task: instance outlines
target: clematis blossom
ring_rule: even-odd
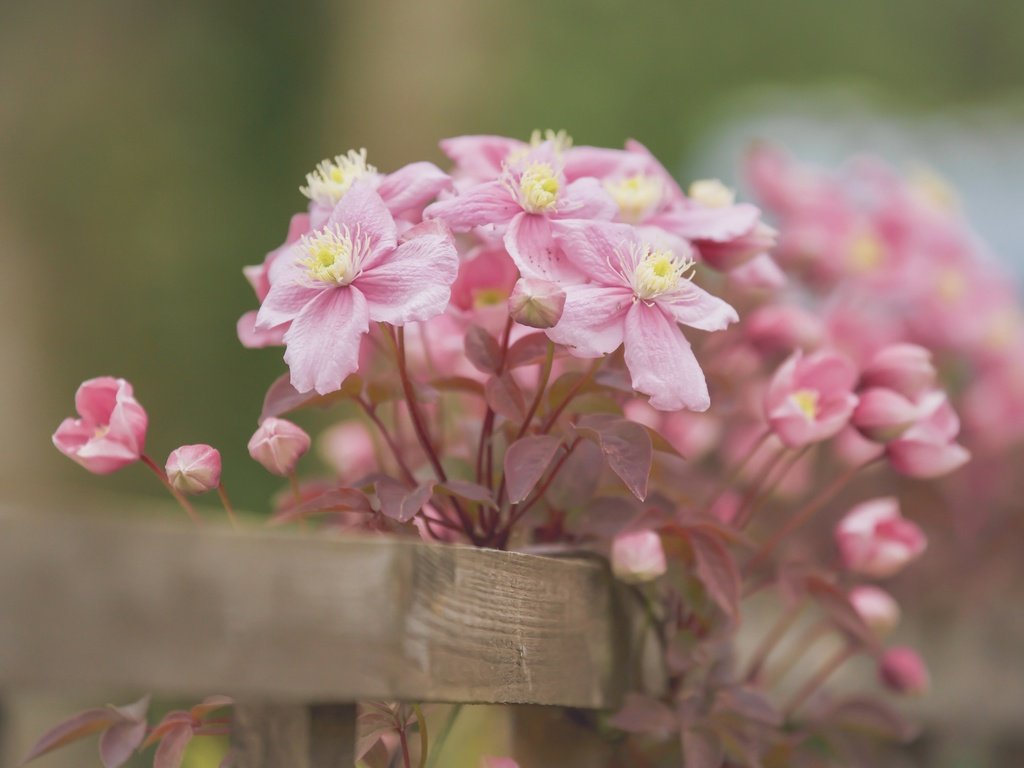
[[[865,502],[856,506],[841,519],[835,530],[835,537],[843,563],[851,571],[875,578],[885,578],[893,575],[922,554],[926,547],[926,537],[917,525],[901,515],[898,500],[894,497],[884,497]]]
[[[52,436],[53,443],[58,450],[92,473],[102,475],[109,474],[139,460],[143,451],[148,422],[147,414],[134,397],[131,384],[122,378],[102,377],[88,380],[81,384],[75,395],[75,403],[79,418],[66,418]]]
[[[830,438],[842,430],[848,423],[858,400],[852,390],[857,378],[857,373],[852,363],[845,356],[830,350],[822,350],[806,356],[798,349],[778,370],[772,379],[765,398],[765,412],[771,428],[788,447],[794,448]]]
[[[887,444],[886,451],[890,464],[897,472],[911,477],[929,479],[947,474],[959,468],[970,459],[970,452],[955,441],[960,429],[959,418],[943,392],[933,392],[922,396],[918,419],[897,438]]]
[[[563,284],[566,297],[560,320],[546,333],[554,342],[565,345],[578,357],[601,357],[624,345],[625,361],[631,375],[633,388],[650,397],[650,405],[659,410],[705,410],[711,405],[705,378],[690,346],[679,328],[680,323],[706,331],[720,331],[739,318],[732,306],[695,285],[690,278],[695,265],[688,251],[679,253],[645,241],[633,227],[616,223],[568,221],[558,223],[554,229],[555,241],[575,268],[590,277],[591,283]]]
[[[408,230],[400,243],[395,222],[379,195],[369,185],[356,184],[348,191],[322,227],[301,238],[276,263],[270,274],[271,287],[258,313],[256,330],[289,326],[283,337],[293,387],[300,392],[315,390],[322,395],[338,390],[347,376],[357,370],[360,342],[371,321],[399,326],[409,322],[426,320],[445,311],[460,262],[449,232],[438,223],[427,223]]]

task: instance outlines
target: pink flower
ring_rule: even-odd
[[[931,352],[925,348],[915,344],[905,343],[898,343],[883,347],[865,365],[861,375],[862,384],[871,387],[885,387],[912,398],[934,387],[937,374],[933,364]]]
[[[927,545],[925,537],[919,526],[901,516],[898,501],[895,497],[884,497],[865,502],[853,508],[836,526],[835,537],[844,566],[851,571],[874,578],[883,578],[891,576],[922,554]]]
[[[884,590],[872,585],[861,585],[850,590],[848,598],[852,606],[864,622],[881,637],[890,633],[900,621],[901,613],[898,603]]]
[[[918,420],[897,438],[887,444],[886,451],[890,464],[897,472],[911,477],[928,479],[948,474],[966,463],[970,457],[969,451],[955,441],[960,429],[959,418],[943,393],[934,392],[922,397]]]
[[[850,422],[866,437],[874,441],[883,443],[900,438],[920,416],[921,407],[894,390],[878,387],[874,387],[859,393],[859,401]]]
[[[769,386],[765,400],[765,411],[771,428],[788,447],[799,447],[832,437],[845,427],[858,401],[852,390],[856,380],[856,370],[847,358],[833,351],[821,350],[805,357],[799,349],[778,369]]]
[[[824,328],[820,318],[808,310],[794,304],[778,303],[771,303],[760,307],[746,316],[742,327],[748,339],[760,349],[766,352],[788,352],[796,348],[811,349],[820,345],[824,337]]]
[[[930,677],[926,666],[920,656],[914,649],[904,646],[898,646],[890,649],[885,652],[880,661],[878,671],[880,679],[886,687],[898,693],[914,695],[926,693],[930,686]]]
[[[627,583],[641,583],[653,580],[664,574],[667,568],[665,555],[659,534],[650,530],[636,530],[619,534],[613,539],[611,551],[612,570],[616,577]]]
[[[372,435],[364,423],[356,420],[350,420],[335,425],[324,431],[319,437],[319,452],[330,466],[334,468],[338,476],[353,482],[378,468],[376,449]]]
[[[266,418],[253,435],[248,444],[249,455],[271,473],[285,478],[293,473],[299,459],[309,450],[311,442],[309,435],[294,423],[281,418]]]
[[[395,223],[378,194],[367,185],[356,184],[345,194],[324,225],[292,245],[279,272],[276,264],[271,273],[271,287],[258,314],[256,329],[271,329],[290,323],[284,337],[292,384],[300,393],[314,389],[322,395],[339,389],[346,377],[357,369],[360,341],[372,321],[398,325],[428,319],[443,312],[449,301],[450,287],[458,271],[458,255],[447,231],[435,224],[425,224],[406,232],[406,241],[399,243]]]
[[[94,474],[108,474],[139,460],[143,452],[148,420],[146,412],[134,398],[131,384],[121,378],[101,377],[82,382],[76,394],[75,403],[80,419],[66,418],[52,436],[53,444],[64,454]]]
[[[569,346],[577,357],[600,357],[624,345],[625,361],[635,390],[650,397],[650,405],[660,410],[706,410],[710,403],[706,380],[688,343],[679,328],[679,323],[707,331],[721,330],[738,319],[734,308],[696,286],[690,279],[694,265],[689,253],[674,251],[642,240],[637,231],[628,225],[599,222],[569,221],[557,223],[554,238],[574,266],[592,280],[584,284],[562,284],[567,297],[559,323],[547,332],[552,341]]]
[[[172,451],[167,460],[165,470],[168,480],[176,490],[189,494],[201,494],[215,489],[219,486],[221,477],[221,457],[219,451],[209,445],[199,444],[182,446]]]

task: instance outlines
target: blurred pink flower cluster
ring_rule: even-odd
[[[287,370],[268,389],[248,453],[290,486],[272,501],[272,524],[316,521],[322,528],[500,548],[583,547],[600,551],[640,604],[660,652],[658,682],[634,693],[608,722],[654,756],[679,755],[690,767],[761,763],[769,753],[793,766],[841,764],[865,714],[892,738],[905,738],[910,727],[881,700],[829,689],[827,679],[854,655],[873,658],[881,684],[897,694],[923,692],[928,672],[914,649],[884,645],[902,613],[895,598],[872,582],[893,577],[923,554],[927,540],[901,478],[932,480],[959,470],[975,451],[996,450],[1020,440],[1024,419],[1017,418],[1024,346],[1018,298],[934,178],[905,181],[875,161],[857,161],[838,174],[803,168],[772,148],[757,148],[746,170],[779,230],[718,180],[696,180],[685,188],[637,141],[620,150],[576,145],[563,133],[547,131],[525,140],[468,135],[441,142],[451,170],[420,161],[385,175],[359,150],[322,161],[306,178],[307,209],[292,216],[285,242],[244,272],[261,305],[238,320],[239,339],[250,348],[283,346]],[[76,402],[80,418],[67,420],[53,437],[58,448],[91,471],[103,474],[142,459],[193,514],[185,495],[217,489],[230,515],[216,449],[183,445],[161,470],[142,453],[147,417],[124,380],[100,379],[84,383]],[[366,741],[364,760],[388,762],[420,719],[398,705],[377,709],[393,727]],[[776,657],[799,615],[814,618],[798,652],[830,636],[839,649],[819,670]],[[751,600],[774,600],[775,627],[743,627],[764,637],[752,655],[736,641]],[[311,408],[329,409],[330,417],[302,416],[317,437],[282,416]],[[326,471],[298,471],[313,445]],[[797,687],[783,680],[794,668],[804,679]]]

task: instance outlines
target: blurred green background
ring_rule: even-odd
[[[874,108],[901,116],[928,115],[995,103],[1019,105],[1024,89],[1024,3],[1007,0],[865,0],[849,4],[818,0],[706,2],[670,0],[624,3],[611,0],[462,0],[265,3],[41,0],[0,4],[0,247],[5,271],[0,284],[0,420],[8,434],[0,444],[0,501],[96,495],[97,490],[158,496],[161,489],[138,467],[98,481],[59,455],[48,442],[52,430],[73,409],[72,394],[81,379],[108,374],[129,378],[151,418],[148,451],[159,461],[181,443],[210,442],[223,451],[226,483],[239,506],[260,511],[279,484],[250,461],[245,450],[267,385],[284,369],[279,350],[246,351],[236,342],[235,320],[256,303],[239,270],[282,241],[290,215],[305,203],[296,188],[320,158],[364,145],[382,171],[423,157],[441,162],[436,141],[451,134],[492,132],[525,137],[536,127],[566,128],[577,142],[618,146],[628,135],[644,141],[671,169],[704,168],[701,153],[747,103],[786,88],[790,104],[814,100],[817,88],[868,94]]]

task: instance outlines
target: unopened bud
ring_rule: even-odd
[[[311,442],[309,435],[294,423],[278,418],[266,418],[249,441],[248,446],[250,456],[270,472],[279,476],[286,477],[292,474],[299,459],[309,450]]]
[[[185,494],[201,494],[216,489],[220,483],[222,466],[220,452],[207,444],[182,446],[172,451],[167,460],[165,470],[168,480],[175,489]]]
[[[886,591],[871,585],[864,585],[853,588],[848,595],[848,599],[859,616],[879,637],[883,637],[893,630],[899,622],[901,614],[899,606],[893,597]]]
[[[666,572],[667,564],[660,537],[656,532],[648,530],[638,530],[619,534],[613,540],[611,554],[612,569],[616,577],[627,583],[643,583],[657,578]]]
[[[909,647],[901,646],[892,648],[885,652],[880,661],[878,671],[880,680],[890,689],[898,693],[914,695],[926,693],[930,686],[930,677],[926,666],[917,652]]]
[[[561,317],[566,298],[565,292],[555,283],[536,279],[522,278],[517,282],[508,302],[510,316],[517,322],[523,325],[540,329],[555,327]]]

